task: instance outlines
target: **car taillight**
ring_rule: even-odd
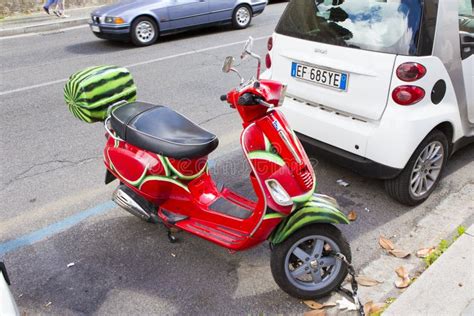
[[[272,62],[271,57],[269,53],[267,53],[265,58],[266,68],[269,69],[271,68],[272,64]]]
[[[268,39],[267,46],[268,51],[271,51],[273,47],[273,38],[271,37]]]
[[[418,63],[412,62],[402,63],[397,69],[396,72],[398,78],[403,81],[408,82],[412,82],[420,79],[425,75],[427,71],[425,67],[422,65]]]
[[[412,105],[418,102],[423,99],[425,95],[425,91],[421,87],[408,85],[404,85],[396,87],[392,93],[392,97],[395,102],[400,105],[405,106]]]

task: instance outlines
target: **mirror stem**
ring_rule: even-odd
[[[230,68],[230,72],[231,71],[235,73],[239,76],[240,80],[240,84],[241,86],[244,82],[245,81],[241,74],[234,68]]]

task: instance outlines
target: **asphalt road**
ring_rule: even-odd
[[[74,72],[91,65],[110,64],[128,66],[134,76],[139,89],[139,99],[172,107],[219,136],[221,146],[212,156],[212,171],[217,179],[239,192],[251,195],[251,187],[245,176],[248,171],[239,148],[240,123],[235,112],[219,101],[219,96],[238,84],[237,76],[219,71],[224,58],[229,55],[238,56],[246,39],[251,35],[256,38],[256,51],[264,55],[267,38],[272,32],[286,4],[278,3],[272,5],[245,30],[235,31],[227,27],[211,28],[168,37],[152,47],[136,48],[129,45],[98,40],[85,28],[0,40],[0,150],[2,158],[0,192],[0,247],[10,241],[18,241],[17,248],[5,254],[0,253],[0,260],[6,262],[13,284],[12,288],[21,310],[31,314],[206,314],[300,313],[308,309],[300,303],[282,292],[273,281],[269,268],[270,249],[265,244],[246,252],[233,254],[189,234],[179,234],[180,244],[169,244],[164,227],[147,224],[108,204],[114,185],[103,186],[104,169],[101,154],[104,143],[103,129],[100,124],[90,125],[77,121],[68,111],[63,100],[62,89],[66,78]],[[321,192],[335,196],[346,211],[355,210],[360,216],[350,227],[341,227],[352,244],[354,261],[359,268],[368,264],[380,254],[376,240],[380,233],[396,238],[410,232],[414,224],[448,195],[459,191],[468,183],[472,183],[474,147],[470,146],[453,156],[443,180],[431,199],[419,208],[407,208],[395,203],[385,195],[381,181],[367,179],[322,159],[315,167]],[[75,224],[63,222],[73,216],[80,216],[85,211],[96,214]],[[246,77],[253,74],[256,64],[247,60],[240,67]],[[23,247],[21,237],[37,237],[42,240]],[[340,187],[335,183],[340,178],[350,183],[349,187]],[[44,238],[52,228],[56,227],[60,232]],[[313,158],[318,159],[317,153],[311,152]]]

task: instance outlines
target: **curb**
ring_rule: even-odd
[[[395,302],[388,307],[384,314],[388,316],[405,315],[473,315],[474,307],[474,278],[472,274],[474,259],[472,248],[474,244],[474,225],[473,225],[461,236],[425,271],[421,275]]]
[[[86,17],[82,18],[67,20],[57,22],[49,23],[33,25],[23,27],[19,27],[7,29],[0,29],[0,37],[4,37],[23,34],[32,33],[44,32],[63,29],[64,28],[82,25],[86,25],[90,17]]]

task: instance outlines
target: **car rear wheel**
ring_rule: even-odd
[[[158,28],[155,21],[151,18],[147,17],[139,17],[132,23],[131,32],[131,39],[134,45],[139,46],[146,46],[151,45],[157,41],[158,35]]]
[[[444,133],[438,130],[434,130],[425,138],[415,151],[406,166],[398,177],[385,181],[385,187],[388,194],[393,198],[403,204],[410,206],[418,205],[424,202],[434,190],[440,179],[447,162],[449,151],[448,140]]]
[[[250,23],[251,23],[252,17],[252,11],[250,7],[246,5],[240,5],[234,10],[232,22],[234,28],[238,29],[242,29],[247,28]]]

